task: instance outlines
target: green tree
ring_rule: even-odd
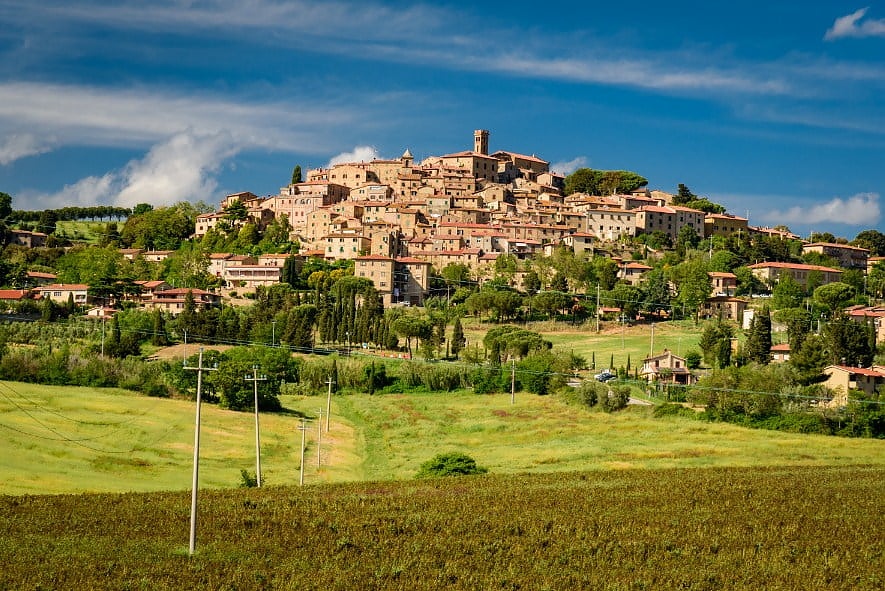
[[[885,234],[878,230],[869,229],[860,232],[850,244],[870,250],[870,256],[885,256]]]
[[[841,282],[834,282],[816,288],[813,293],[813,299],[827,310],[831,314],[844,308],[855,296],[855,290],[851,286]]]
[[[805,297],[805,293],[801,285],[797,283],[789,273],[782,274],[772,290],[772,307],[777,310],[781,309],[801,307]]]
[[[132,209],[131,215],[142,215],[148,213],[154,209],[152,205],[148,203],[140,203],[135,205]]]
[[[293,169],[291,180],[291,184],[297,184],[302,182],[302,169],[300,165],[295,165]]]
[[[685,184],[679,182],[677,189],[677,193],[674,197],[672,203],[675,205],[683,205],[696,199],[698,197],[693,193],[690,190]]]
[[[9,217],[12,212],[12,197],[8,194],[4,192],[0,192],[0,220],[4,220]]]
[[[822,331],[822,336],[828,355],[830,363],[855,367],[868,367],[872,364],[875,354],[875,341],[873,335],[874,328],[871,323],[857,322],[840,313],[837,317],[827,322]]]
[[[734,336],[734,330],[732,326],[722,321],[711,322],[706,324],[702,332],[699,342],[699,346],[703,353],[704,358],[708,366],[719,369],[726,367],[731,363],[731,340]]]
[[[453,331],[451,341],[451,354],[457,358],[461,350],[463,350],[466,345],[466,339],[464,334],[460,316],[456,316],[453,325]]]
[[[676,287],[676,295],[674,302],[693,315],[697,324],[699,320],[701,306],[712,293],[712,284],[709,277],[707,263],[703,257],[696,256],[686,260],[670,269],[669,277]]]
[[[762,365],[767,365],[770,361],[770,352],[772,344],[771,331],[771,319],[769,307],[765,306],[754,315],[747,335],[747,339],[744,349],[744,353],[749,360]]]
[[[533,270],[529,270],[523,277],[523,288],[528,294],[532,295],[538,293],[541,288],[541,282],[537,272]]]

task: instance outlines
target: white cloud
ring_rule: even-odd
[[[234,156],[240,148],[231,142],[230,134],[200,135],[190,130],[175,135],[167,140],[152,147],[143,159],[130,161],[123,169],[109,172],[102,176],[90,176],[70,185],[53,194],[30,194],[24,196],[30,204],[30,208],[52,208],[72,205],[83,206],[112,203],[122,207],[131,207],[139,203],[149,203],[153,205],[167,205],[181,201],[211,200],[218,184],[214,177],[228,159]]]
[[[587,158],[583,156],[579,156],[569,161],[552,163],[549,167],[551,171],[567,175],[570,174],[579,168],[587,167]]]
[[[353,151],[341,153],[331,158],[328,164],[329,167],[336,164],[360,162],[367,162],[378,158],[378,152],[373,146],[356,146]]]
[[[208,136],[199,136],[189,131],[176,135],[164,143],[154,146],[143,160],[130,162],[121,174],[122,187],[115,199],[115,205],[129,207],[140,203],[167,204],[185,200],[195,201],[201,199],[209,200],[217,185],[213,175],[219,171],[224,161],[235,155],[239,150],[226,132]]]
[[[51,150],[51,142],[43,141],[38,138],[35,135],[28,133],[22,134],[13,134],[8,136],[0,142],[0,165],[7,165],[19,159],[30,156],[42,154]]]
[[[885,36],[885,19],[874,20],[874,19],[863,20],[869,8],[862,8],[848,15],[836,19],[832,27],[825,32],[824,40],[832,40],[849,37],[854,37],[859,38],[877,36]]]
[[[826,202],[810,205],[792,207],[784,211],[773,210],[766,213],[762,216],[764,220],[785,224],[803,224],[834,223],[857,226],[869,226],[877,223],[880,218],[879,193],[859,193],[845,199],[837,197]]]
[[[250,147],[314,151],[323,145],[325,132],[331,127],[349,124],[354,118],[352,111],[325,104],[319,97],[314,104],[288,98],[275,102],[264,102],[242,97],[225,100],[212,95],[176,90],[134,88],[126,89],[22,82],[0,83],[0,131],[6,127],[26,125],[37,133],[52,135],[62,144],[142,146],[158,142],[188,129],[200,134],[230,133],[234,142]]]

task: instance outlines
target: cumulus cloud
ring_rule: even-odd
[[[91,176],[82,179],[53,194],[33,194],[26,196],[30,202],[49,208],[73,205],[86,206],[109,202],[122,207],[131,207],[139,203],[149,203],[153,205],[166,205],[185,200],[209,200],[217,187],[215,176],[227,160],[235,155],[242,148],[231,142],[231,136],[225,133],[202,135],[188,129],[152,147],[143,159],[130,161],[123,169],[109,172],[102,176]]]
[[[552,163],[549,167],[551,171],[567,175],[580,168],[586,167],[588,162],[587,158],[583,156],[580,156],[568,161]]]
[[[866,226],[877,223],[880,218],[879,193],[859,193],[845,199],[837,197],[825,202],[810,206],[796,206],[783,211],[770,211],[763,217],[768,220],[779,220],[779,223],[792,224],[838,223],[856,226]]]
[[[862,8],[848,15],[836,19],[832,27],[825,32],[824,40],[833,40],[848,37],[854,37],[859,38],[877,36],[885,36],[885,19],[873,19],[863,20],[869,8]]]
[[[24,157],[46,153],[51,150],[51,142],[44,141],[32,134],[28,133],[22,134],[12,134],[0,141],[0,165],[4,166]]]
[[[356,146],[353,151],[341,153],[331,158],[328,164],[329,167],[336,164],[359,162],[368,162],[379,157],[376,148],[371,146]]]

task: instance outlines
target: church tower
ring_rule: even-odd
[[[488,155],[488,149],[489,130],[474,130],[474,152],[484,155]]]

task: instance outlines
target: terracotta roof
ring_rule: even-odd
[[[784,268],[798,270],[816,270],[824,272],[834,272],[841,273],[841,270],[817,265],[804,264],[780,262],[762,262],[747,266],[751,269],[764,268]]]
[[[366,261],[370,260],[379,261],[395,261],[391,257],[387,257],[382,255],[366,255],[360,256],[354,258],[353,260],[361,260]]]
[[[836,366],[830,366],[824,370],[834,368],[842,370],[852,374],[862,375],[870,377],[876,377],[885,378],[885,372],[883,372],[871,369],[838,365]]]

